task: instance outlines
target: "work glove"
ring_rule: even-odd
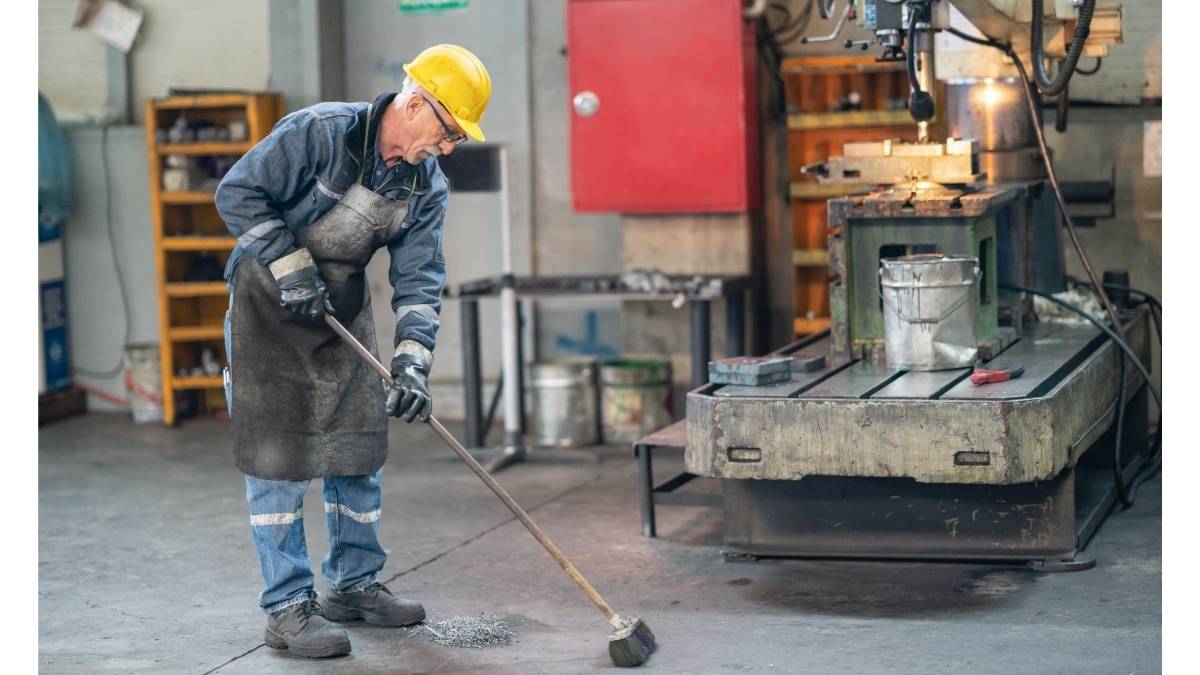
[[[276,280],[280,290],[281,305],[287,309],[315,322],[320,322],[326,312],[333,313],[334,310],[329,298],[329,293],[316,265],[307,249],[301,248],[278,259],[270,264],[269,268]]]
[[[432,412],[432,399],[427,386],[428,367],[413,354],[399,354],[391,362],[391,372],[395,383],[389,386],[386,405],[387,415],[394,417],[402,417],[409,424],[419,417],[422,422],[428,422]]]

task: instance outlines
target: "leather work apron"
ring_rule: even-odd
[[[230,335],[231,417],[236,465],[243,473],[264,479],[299,480],[336,475],[370,475],[383,465],[387,452],[387,423],[384,386],[380,377],[323,322],[317,325],[281,306],[278,285],[268,268],[247,255],[238,263],[230,312]],[[308,248],[329,290],[335,316],[371,353],[378,355],[375,327],[364,270],[375,251],[397,236],[403,226],[413,189],[403,201],[386,198],[363,186],[362,168],[357,181],[323,217],[296,235],[297,245]],[[366,166],[369,133],[365,133],[362,166]]]

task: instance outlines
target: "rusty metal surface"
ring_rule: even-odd
[[[911,373],[889,373],[876,367],[854,364],[822,381],[819,385],[790,398],[717,397],[709,386],[687,394],[687,470],[703,477],[792,480],[807,476],[909,477],[925,483],[1008,484],[1048,480],[1073,461],[1072,447],[1078,448],[1110,412],[1117,388],[1117,352],[1111,343],[1080,331],[1073,350],[1063,351],[1058,367],[1048,374],[1028,375],[1013,382],[1032,395],[1008,400],[992,398],[982,391],[972,398],[950,399],[948,393],[936,399],[891,398]],[[1125,326],[1132,349],[1148,361],[1150,339],[1148,315],[1143,308]],[[833,390],[819,387],[837,381],[846,384],[841,397],[816,395]],[[730,450],[744,458],[746,449],[756,449],[758,461],[734,461]],[[1038,345],[1036,339],[1018,341],[1010,351],[1024,344]],[[1043,347],[1058,350],[1062,345],[1056,342]],[[1056,333],[1061,336],[1080,329],[1071,328]],[[888,391],[888,398],[871,395]]]
[[[902,478],[808,477],[800,481],[721,480],[726,525],[723,552],[728,560],[759,556],[936,559],[974,559],[1054,562],[1073,559],[1089,542],[1115,502],[1113,434],[1087,439],[1088,448],[1082,459],[1048,481],[1010,485],[924,484]],[[1147,389],[1139,383],[1140,389],[1130,400],[1125,416],[1135,424],[1125,426],[1122,473],[1127,486],[1145,465],[1146,456],[1131,449],[1147,446]]]
[[[1073,471],[1066,471],[1052,480],[1014,486],[970,485],[926,485],[900,479],[811,477],[802,481],[764,481],[722,480],[725,517],[725,553],[776,556],[915,558],[979,558],[1013,560],[1068,556],[1077,548]]]
[[[1021,196],[1024,189],[1018,186],[990,185],[973,191],[957,190],[919,191],[914,194],[904,191],[881,190],[864,195],[859,195],[830,200],[829,223],[831,227],[844,225],[847,218],[921,218],[936,217],[975,218],[1009,203]],[[843,208],[836,214],[833,209],[835,204]],[[835,214],[842,222],[835,222]]]
[[[910,242],[942,244],[945,252],[976,254],[978,247],[977,239],[995,238],[995,215],[1029,194],[1025,186],[985,186],[977,190],[925,190],[919,191],[883,190],[828,201],[829,293],[833,355],[883,361],[883,310],[870,310],[871,302],[878,303],[876,287],[879,264],[877,254],[856,260],[850,240],[853,231],[887,233],[880,230],[896,229],[896,236],[884,237],[886,241],[852,244],[873,252],[880,243]],[[977,322],[977,338],[986,343],[996,329],[996,308],[990,306],[990,313],[980,313]],[[859,325],[874,312],[878,314],[878,327],[863,335],[854,334],[866,329]],[[989,277],[989,287],[994,286],[997,275]]]

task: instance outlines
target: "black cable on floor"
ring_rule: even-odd
[[[1126,385],[1125,356],[1124,352],[1119,352],[1119,378],[1117,398],[1117,416],[1114,443],[1114,484],[1116,488],[1117,497],[1123,508],[1127,509],[1133,505],[1133,501],[1126,489],[1122,468],[1121,453],[1123,437],[1123,428],[1125,413],[1125,393]]]

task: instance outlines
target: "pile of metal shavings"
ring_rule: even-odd
[[[517,641],[517,634],[502,618],[489,618],[481,614],[477,616],[460,616],[421,625],[426,630],[432,634],[431,640],[436,643],[452,647],[477,648],[504,646],[510,645]]]
[[[1049,323],[1057,323],[1067,325],[1091,325],[1088,321],[1072,311],[1039,296],[1034,296],[1033,300],[1035,312],[1039,321]],[[1106,320],[1107,316],[1098,298],[1091,290],[1083,288],[1073,288],[1064,292],[1054,294],[1054,298],[1073,304],[1082,309],[1094,318],[1102,322]]]

